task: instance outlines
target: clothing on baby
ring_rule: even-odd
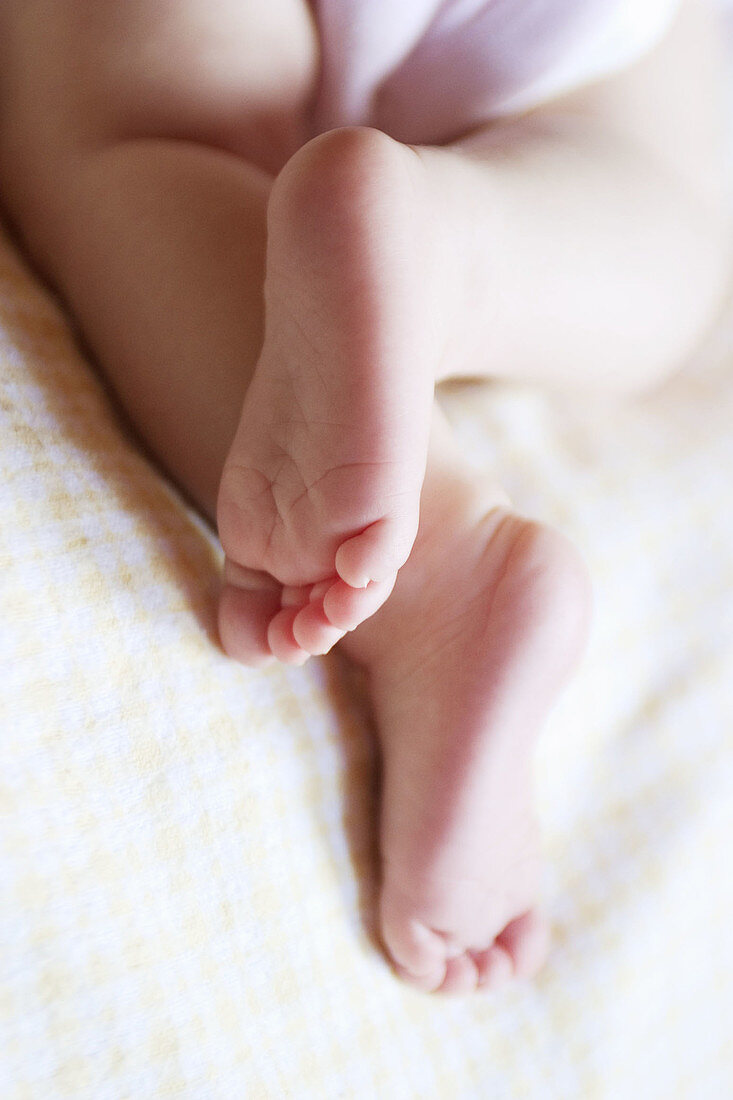
[[[314,119],[315,133],[342,125],[373,125],[406,142],[430,144],[448,140],[486,119],[520,112],[622,68],[653,46],[669,24],[681,0],[399,0],[310,0],[319,30],[322,52],[322,81]]]

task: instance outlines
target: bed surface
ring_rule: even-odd
[[[595,578],[597,616],[581,674],[555,710],[540,747],[536,778],[548,865],[544,899],[554,930],[552,956],[538,981],[497,994],[450,1001],[413,992],[394,979],[374,943],[373,761],[368,717],[358,682],[335,656],[298,669],[246,670],[227,660],[217,646],[214,613],[220,553],[214,536],[137,450],[70,334],[62,313],[4,239],[0,239],[0,1093],[4,1100],[245,1097],[587,1100],[636,1097],[717,1100],[733,1095],[733,939],[733,397],[733,308],[690,368],[654,395],[630,404],[505,387],[462,387],[445,403],[471,461],[500,473],[520,509],[558,525],[581,545]]]

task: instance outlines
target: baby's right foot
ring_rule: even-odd
[[[436,446],[427,468],[418,539],[387,603],[342,642],[342,650],[366,669],[382,755],[380,842],[382,865],[380,920],[382,938],[400,976],[422,989],[458,992],[495,987],[512,975],[528,978],[540,967],[547,949],[547,927],[537,907],[541,865],[531,779],[534,744],[545,717],[581,654],[587,632],[590,596],[587,572],[575,549],[558,533],[512,513],[503,494],[440,454]]]
[[[218,505],[219,531],[228,562],[220,613],[222,641],[229,654],[250,664],[271,656],[298,663],[312,653],[322,653],[381,606],[409,554],[417,532],[419,500],[425,470],[435,371],[440,352],[435,302],[428,288],[430,234],[425,232],[421,161],[412,150],[371,129],[346,129],[320,136],[294,156],[274,184],[268,211],[268,246],[265,288],[266,319],[263,348],[222,477]]]

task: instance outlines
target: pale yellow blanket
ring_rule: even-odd
[[[374,881],[370,731],[357,686],[334,657],[298,670],[246,671],[227,660],[218,648],[213,615],[220,553],[215,539],[125,435],[100,385],[73,342],[60,311],[4,241],[0,251],[0,1091],[3,1100],[210,1098],[630,1100],[723,1100],[733,1093],[733,323],[724,324],[697,363],[654,397],[619,405],[500,387],[464,390],[447,401],[467,453],[478,466],[500,473],[521,509],[559,525],[584,548],[596,582],[597,610],[590,651],[578,679],[554,714],[540,750],[537,782],[549,864],[544,896],[555,936],[550,962],[538,981],[496,995],[449,1001],[412,992],[393,977],[372,940]]]

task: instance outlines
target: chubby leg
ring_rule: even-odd
[[[212,518],[221,469],[261,345],[262,322],[261,285],[265,246],[264,213],[271,181],[263,172],[226,153],[183,142],[145,140],[114,143],[80,159],[59,187],[59,217],[47,218],[48,232],[30,227],[34,257],[61,290],[83,334],[136,429],[152,453],[201,508]]]
[[[727,135],[725,70],[721,29],[703,0],[686,0],[668,34],[655,51],[624,72],[522,117],[481,128],[445,148],[420,148],[435,209],[444,213],[432,223],[445,232],[441,256],[452,335],[451,354],[440,377],[468,374],[532,381],[543,385],[634,393],[650,388],[682,365],[714,318],[727,286],[730,268],[730,210],[726,166]]]
[[[268,644],[282,659],[300,660],[306,652],[321,652],[383,604],[414,540],[434,382],[451,377],[486,375],[570,387],[599,387],[622,392],[644,389],[679,366],[711,320],[726,284],[729,257],[715,41],[705,13],[691,2],[657,52],[621,76],[521,119],[484,128],[445,148],[411,148],[367,127],[332,131],[311,141],[294,155],[275,181],[269,205],[264,346],[226,464],[219,497],[218,520],[232,576],[251,600],[275,581],[287,585],[288,601],[273,621]]]
[[[417,531],[420,490],[424,476],[438,347],[432,307],[438,295],[426,290],[425,269],[430,257],[424,234],[426,214],[423,165],[413,151],[375,130],[354,128],[330,132],[310,142],[290,160],[273,184],[268,210],[264,344],[222,477],[218,505],[218,528],[229,559],[229,576],[254,591],[268,576],[286,586],[287,602],[269,630],[269,645],[282,660],[300,659],[304,652],[324,652],[345,630],[352,629],[383,603],[411,549]]]
[[[542,956],[543,928],[535,912],[537,860],[529,785],[532,738],[581,648],[587,614],[587,581],[575,554],[560,537],[513,514],[499,488],[469,475],[432,415],[435,379],[483,371],[472,355],[482,342],[497,348],[495,373],[518,377],[534,375],[533,354],[549,347],[542,379],[569,378],[562,344],[581,281],[572,274],[594,230],[597,244],[612,240],[630,209],[646,276],[635,286],[686,315],[673,340],[680,353],[712,309],[723,267],[713,246],[714,196],[659,202],[661,177],[622,143],[573,142],[538,121],[517,132],[517,145],[495,145],[489,132],[448,150],[411,150],[369,130],[324,135],[291,157],[271,193],[269,174],[231,153],[181,137],[117,139],[56,163],[39,208],[17,177],[9,189],[11,211],[37,261],[62,290],[89,341],[151,447],[210,516],[221,471],[220,513],[232,580],[222,599],[222,636],[230,653],[256,664],[272,653],[295,661],[355,625],[342,647],[368,670],[385,766],[381,828],[384,867],[381,912],[384,942],[401,973],[426,989],[460,990],[493,983],[509,970],[529,974]],[[393,493],[405,485],[411,500],[399,502],[405,530],[414,534],[420,497],[418,538],[388,600],[337,580],[339,551],[352,540],[371,554],[370,530],[389,531]],[[583,312],[588,346],[574,345],[570,380],[597,379],[595,355],[630,322],[616,351],[649,349],[641,336],[659,327],[660,315],[599,309],[591,287]],[[658,244],[670,233],[696,272],[694,291],[682,300],[677,279],[659,285]],[[599,207],[566,202],[573,176],[563,166],[572,152],[585,186],[615,179]],[[628,250],[588,248],[607,289],[624,271]],[[544,234],[541,251],[528,242],[515,191],[535,210],[532,231]],[[546,255],[555,256],[552,308],[536,309],[551,286],[536,270]],[[249,529],[237,531],[238,513],[274,536],[252,553]],[[331,449],[320,458],[307,450],[320,412],[331,430],[314,436]],[[371,169],[350,194],[333,193],[355,165]],[[304,548],[318,564],[302,579],[290,571]],[[497,272],[512,264],[511,292],[498,293]],[[354,468],[356,478],[334,487],[325,475]],[[345,295],[331,266],[334,251],[345,274]],[[376,547],[382,566],[394,549],[388,540]],[[308,367],[293,386],[301,346]],[[288,263],[299,256],[303,292]],[[307,545],[312,519],[321,545]],[[311,513],[298,515],[298,491]],[[262,319],[262,279],[269,316]],[[627,198],[644,181],[640,201]],[[357,516],[343,516],[355,499]],[[299,491],[290,474],[298,463]]]
[[[533,738],[581,647],[587,612],[587,580],[574,552],[559,536],[514,514],[501,488],[466,471],[433,407],[418,539],[389,600],[343,642],[346,654],[368,670],[385,766],[380,833],[384,867],[380,909],[384,943],[400,974],[422,988],[458,991],[496,984],[511,973],[529,975],[542,961],[546,935],[536,908],[538,863],[529,773]],[[57,180],[59,191],[39,222],[17,219],[36,259],[62,289],[86,335],[151,448],[209,516],[213,516],[218,483],[261,348],[266,209],[271,184],[266,174],[229,154],[192,143],[145,139],[112,143],[79,158]],[[332,629],[323,612],[323,592],[311,592],[305,607],[273,581],[241,576],[233,565],[221,608],[222,637],[230,653],[257,665],[272,653],[267,634],[283,605],[311,611],[317,629]],[[303,651],[283,628],[275,643],[284,659],[301,660]],[[349,147],[372,155],[372,136]],[[418,158],[409,150],[410,164],[423,171]]]
[[[221,468],[262,343],[262,296],[267,204],[273,176],[299,146],[317,71],[317,41],[306,0],[268,0],[267,4],[222,0],[213,7],[205,0],[33,0],[5,0],[0,6],[0,202],[35,263],[66,301],[87,344],[149,449],[204,511],[213,518]]]
[[[235,139],[204,125],[178,90],[182,132],[154,138],[149,119],[138,136],[113,136],[122,123],[84,116],[84,127],[46,102],[48,140],[39,159],[16,154],[43,119],[31,112],[15,134],[0,133],[2,181],[8,205],[38,262],[69,302],[89,343],[146,441],[169,470],[211,515],[222,456],[228,452],[218,498],[219,529],[229,561],[221,618],[227,648],[244,660],[272,653],[292,661],[323,650],[382,605],[415,537],[434,383],[446,377],[484,374],[552,383],[636,388],[672,370],[711,316],[723,282],[727,253],[713,132],[705,120],[713,113],[709,38],[693,4],[657,55],[616,80],[522,120],[487,128],[447,148],[412,149],[370,129],[333,130],[294,152],[275,179],[245,156],[257,157],[255,121]],[[265,636],[250,637],[251,608],[273,612]],[[220,379],[228,398],[207,420],[207,390]],[[206,440],[207,461],[197,462],[189,441],[198,429]],[[658,87],[675,126],[657,126]]]

